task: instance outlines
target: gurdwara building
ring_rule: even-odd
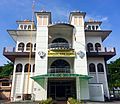
[[[103,98],[109,98],[109,91],[107,77],[107,69],[106,62],[116,54],[115,48],[105,48],[103,45],[103,41],[108,37],[112,30],[105,30],[101,29],[102,21],[96,21],[91,19],[87,21],[84,20],[87,13],[79,11],[70,12],[69,19],[69,23],[59,22],[52,24],[51,13],[52,12],[42,11],[39,12],[35,12],[35,18],[36,16],[35,22],[29,20],[17,21],[18,29],[7,30],[10,35],[16,43],[16,47],[11,49],[12,48],[4,48],[3,55],[13,62],[14,62],[14,67],[12,83],[11,92],[11,101],[33,100],[36,101],[40,100],[44,100],[50,97],[56,100],[66,100],[70,97],[73,97],[79,100],[85,100],[102,101],[106,100]]]

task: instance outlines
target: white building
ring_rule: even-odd
[[[107,78],[106,61],[108,60],[116,54],[115,48],[108,49],[103,47],[103,42],[111,32],[111,30],[101,30],[100,26],[102,22],[100,21],[88,20],[90,21],[86,22],[84,20],[86,13],[84,12],[71,12],[69,18],[69,23],[60,23],[52,24],[51,16],[50,12],[43,11],[41,12],[35,12],[36,20],[36,26],[34,22],[27,20],[21,21],[17,21],[18,27],[16,30],[7,30],[10,35],[16,43],[16,47],[12,50],[5,48],[3,53],[5,57],[14,62],[14,68],[12,85],[11,94],[11,101],[28,100],[44,100],[50,97],[56,100],[67,100],[68,97],[73,97],[79,100],[85,100],[104,101],[104,96],[109,97],[109,92]]]

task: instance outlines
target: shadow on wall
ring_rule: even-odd
[[[10,91],[0,91],[0,100],[11,100],[9,99],[10,97]]]

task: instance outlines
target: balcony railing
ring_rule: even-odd
[[[106,47],[108,48],[104,47],[106,48],[98,47],[97,49],[93,50],[87,49],[89,53],[90,52],[116,52],[115,48],[114,47],[110,48]]]
[[[103,48],[100,50],[93,50],[89,51],[91,50],[87,51],[87,56],[90,57],[104,57],[106,59],[104,60],[108,60],[117,54],[116,53],[116,52],[115,48]]]
[[[72,48],[71,44],[67,43],[50,43],[48,46],[49,49],[72,49]]]
[[[14,62],[15,58],[18,57],[29,57],[29,52],[31,51],[16,51],[15,48],[12,47],[8,48],[5,47],[3,51],[3,55],[11,61]],[[35,55],[35,51],[32,51],[31,53],[31,57],[33,57],[34,59]]]
[[[106,48],[105,46],[105,52],[116,52],[115,47],[113,48]]]
[[[73,73],[73,70],[69,68],[50,68],[49,70],[48,68],[48,73]]]
[[[17,51],[15,48],[16,47],[4,47],[3,52],[30,52],[30,47],[26,47],[26,51],[24,48],[20,47],[19,47]],[[35,52],[35,49],[32,48],[31,52]]]
[[[3,52],[15,52],[15,47],[4,47]]]

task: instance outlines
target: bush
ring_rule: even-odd
[[[52,104],[53,103],[52,98],[48,98],[47,100],[43,100],[38,103],[40,104]]]
[[[82,102],[77,100],[73,98],[68,98],[68,102],[71,104],[82,104]]]

